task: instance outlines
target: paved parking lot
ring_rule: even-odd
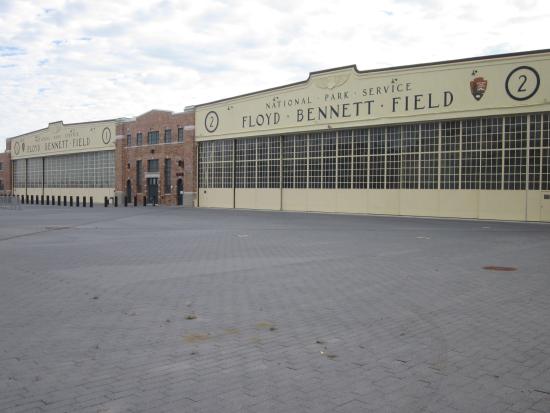
[[[550,412],[550,225],[536,224],[220,210],[147,208],[92,208],[26,207],[18,211],[0,209],[0,410],[5,412],[417,412]],[[515,271],[484,270],[484,266],[514,267]]]

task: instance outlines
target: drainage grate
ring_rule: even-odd
[[[508,272],[515,271],[518,269],[514,267],[496,266],[484,266],[483,268],[484,270],[495,271],[501,271]]]

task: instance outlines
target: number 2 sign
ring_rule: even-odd
[[[535,95],[539,88],[540,84],[540,77],[537,71],[531,67],[527,66],[519,66],[510,72],[506,79],[505,87],[508,95],[514,100],[523,101],[528,99]]]
[[[205,127],[207,131],[211,133],[215,131],[216,131],[217,128],[219,123],[219,119],[218,115],[215,111],[211,111],[209,112],[208,112],[205,118]]]

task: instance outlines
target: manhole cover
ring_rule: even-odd
[[[496,266],[484,266],[483,268],[484,270],[495,271],[503,271],[508,272],[515,271],[518,269],[514,267]]]

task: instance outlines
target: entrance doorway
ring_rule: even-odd
[[[183,184],[183,179],[181,178],[179,178],[177,182],[177,205],[179,206],[183,206],[184,189]]]
[[[158,184],[159,178],[147,178],[148,196],[147,194],[148,202],[153,205],[159,204],[158,203]]]
[[[126,196],[129,203],[131,202],[132,198],[131,181],[129,180],[127,180],[126,189]]]

